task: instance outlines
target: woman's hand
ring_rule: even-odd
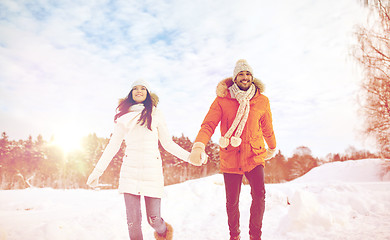
[[[101,172],[95,169],[94,169],[88,178],[87,182],[88,183],[86,184],[92,188],[96,188],[98,185],[98,181],[100,177],[102,174]]]

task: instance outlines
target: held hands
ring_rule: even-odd
[[[94,169],[88,178],[87,183],[87,185],[91,187],[92,188],[96,188],[98,186],[98,182],[99,178],[102,174],[102,172],[101,172],[96,169]]]
[[[192,150],[189,157],[189,162],[192,164],[196,166],[201,166],[202,164],[206,164],[208,159],[206,154],[205,151],[205,146],[203,143],[199,142],[195,142],[192,148]]]
[[[276,148],[273,149],[269,148],[268,148],[266,152],[266,156],[264,160],[269,160],[275,156],[276,152]]]

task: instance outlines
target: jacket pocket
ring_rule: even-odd
[[[250,143],[251,147],[251,151],[253,155],[252,159],[254,163],[259,164],[264,164],[264,159],[266,152],[264,145],[263,139],[261,138],[254,138],[256,139],[251,139]]]
[[[250,142],[251,148],[252,151],[255,156],[261,155],[261,154],[265,153],[264,142],[262,138],[258,137],[256,138],[251,138]]]
[[[233,169],[238,168],[239,156],[238,154],[239,148],[236,148],[229,145],[228,147],[224,148],[220,148],[220,160],[221,168],[224,169]]]

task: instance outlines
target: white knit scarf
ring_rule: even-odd
[[[140,103],[133,105],[129,108],[129,112],[143,112],[141,111],[145,108],[143,103]]]
[[[141,113],[144,108],[144,104],[140,103],[142,104],[137,104],[133,105],[129,108],[129,112],[125,114],[118,119],[118,122],[121,122],[126,128],[127,132],[128,132],[135,127],[134,126],[138,123],[139,118],[140,120]]]
[[[231,93],[232,98],[235,98],[240,104],[233,122],[229,129],[224,136],[220,138],[219,142],[220,148],[226,148],[230,143],[233,147],[237,147],[241,144],[242,140],[240,137],[247,121],[249,115],[250,107],[250,99],[256,94],[256,88],[253,83],[247,91],[240,90],[238,86],[234,83],[229,89]],[[231,136],[235,130],[234,137]]]

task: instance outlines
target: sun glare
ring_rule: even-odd
[[[54,135],[53,136],[52,140],[52,144],[57,146],[59,147],[66,153],[72,152],[72,151],[80,149],[81,145],[81,138],[83,138],[76,133],[71,131],[66,131],[68,132],[61,132]]]

